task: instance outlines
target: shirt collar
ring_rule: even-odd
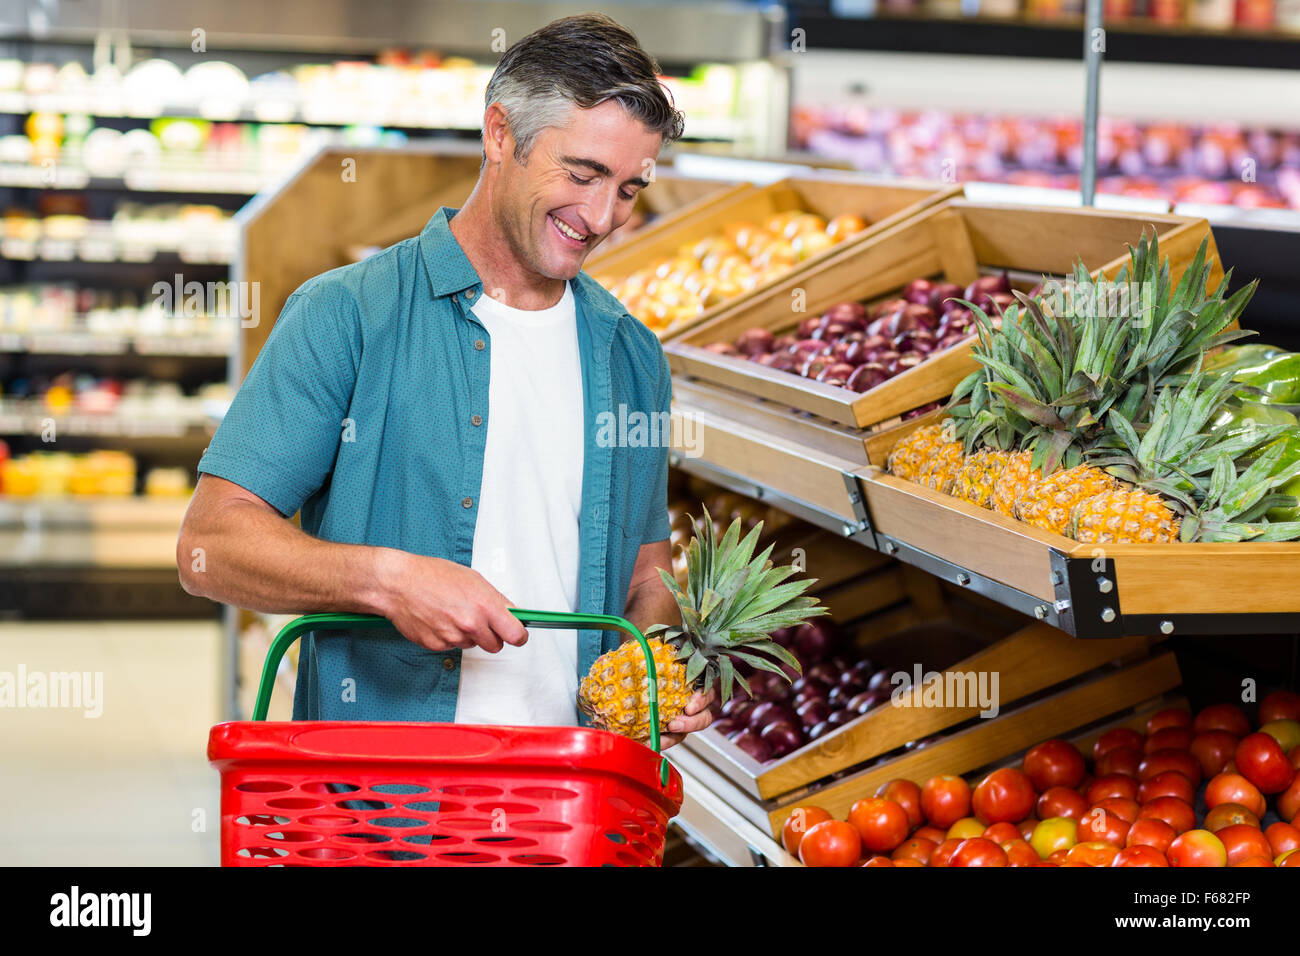
[[[449,221],[460,210],[443,206],[433,215],[420,234],[420,248],[429,278],[432,293],[437,298],[472,289],[477,296],[481,290],[481,280],[450,230]],[[618,303],[586,273],[580,272],[572,284],[580,315],[589,316],[598,354],[607,353],[618,322],[624,310],[612,308]]]

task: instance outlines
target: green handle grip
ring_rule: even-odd
[[[258,721],[266,719],[278,667],[287,649],[307,631],[377,629],[392,628],[391,622],[381,616],[332,613],[321,613],[302,616],[286,624],[271,643],[262,672],[252,719]],[[635,626],[623,618],[612,615],[545,611],[510,608],[510,612],[526,626],[555,629],[576,629],[619,630],[631,635],[640,645],[646,661],[650,718],[651,746],[656,753],[660,752],[659,718],[657,677],[653,655],[645,638]],[[669,776],[668,762],[661,758],[661,783],[667,787]]]

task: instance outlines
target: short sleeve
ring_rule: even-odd
[[[670,534],[670,524],[667,511],[667,489],[669,449],[666,442],[661,442],[654,465],[649,503],[641,543],[646,544],[667,540]],[[659,350],[659,374],[655,388],[655,411],[662,414],[661,420],[670,422],[672,384],[671,375],[665,355]]]
[[[226,479],[261,497],[285,516],[292,516],[327,480],[335,461],[356,378],[356,368],[351,350],[340,333],[338,308],[317,308],[314,299],[300,289],[291,295],[198,466],[198,471]]]

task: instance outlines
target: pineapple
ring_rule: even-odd
[[[682,625],[656,624],[644,631],[655,662],[660,731],[683,713],[692,694],[721,683],[722,700],[729,699],[736,682],[748,692],[748,684],[734,666],[740,662],[790,678],[779,664],[800,668],[797,659],[768,636],[778,628],[794,626],[811,617],[829,613],[815,598],[802,594],[816,579],[785,580],[796,570],[791,566],[770,566],[771,545],[754,557],[762,528],[761,522],[741,539],[741,520],[735,519],[719,541],[707,509],[702,523],[692,518],[694,537],[687,548],[687,579],[684,587],[662,568],[659,574],[678,604]],[[649,704],[650,696],[644,656],[638,642],[630,641],[598,658],[580,683],[578,706],[597,726],[644,742],[650,737]]]
[[[1014,504],[1015,515],[1019,520],[1057,534],[1065,534],[1075,507],[1106,492],[1117,490],[1120,484],[1117,479],[1096,467],[1081,464],[1051,475],[1032,485]]]
[[[1027,494],[1041,479],[1041,469],[1031,467],[1031,453],[1027,451],[1018,451],[1009,455],[1005,464],[993,485],[992,494],[992,508],[998,512],[1009,517],[1015,517],[1015,503]]]
[[[1171,507],[1158,495],[1127,485],[1124,490],[1111,490],[1079,503],[1074,509],[1069,521],[1069,536],[1083,543],[1103,544],[1116,543],[1171,543],[1179,539],[1180,521]]]
[[[944,493],[949,493],[965,460],[961,443],[954,441],[945,441],[938,445],[933,451],[929,459],[922,466],[915,479],[916,483]]]
[[[995,483],[1010,457],[1010,453],[994,448],[982,448],[972,454],[966,456],[949,493],[958,498],[985,508],[992,508]]]
[[[946,445],[955,445],[950,428],[940,422],[920,427],[903,439],[892,449],[887,460],[887,470],[895,476],[910,481],[918,481],[921,475],[929,469],[931,463]]]

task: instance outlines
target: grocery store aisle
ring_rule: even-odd
[[[6,701],[0,708],[0,789],[4,794],[0,826],[0,865],[215,865],[218,860],[218,780],[205,755],[208,728],[219,719],[220,624],[215,621],[0,622],[0,678],[25,676],[28,688],[54,674],[77,671],[102,677],[102,714],[86,717],[84,707],[17,708]]]

